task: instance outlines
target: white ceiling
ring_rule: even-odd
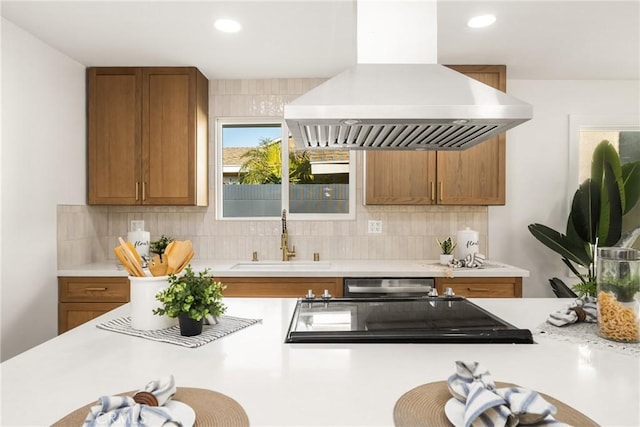
[[[266,1],[109,1],[3,1],[1,5],[2,16],[86,66],[133,65],[143,66],[152,65],[160,66],[195,65],[209,78],[254,78],[329,77],[356,63],[356,0]],[[444,64],[507,64],[510,79],[640,79],[640,4],[638,0],[616,1],[473,1],[439,0],[438,5],[438,62]],[[213,21],[220,17],[231,17],[241,22],[244,30],[236,34],[222,34],[213,29]],[[495,25],[486,29],[466,28],[466,19],[478,13],[494,13],[498,19]]]

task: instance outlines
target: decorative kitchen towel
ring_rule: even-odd
[[[512,427],[519,423],[530,424],[542,422],[546,425],[564,425],[551,417],[557,412],[557,408],[548,402],[535,391],[517,387],[505,388],[496,388],[489,372],[476,362],[468,362],[456,361],[456,372],[448,378],[448,387],[453,397],[465,404],[464,413],[464,423],[465,427],[507,426]]]
[[[147,331],[137,330],[131,327],[131,322],[130,317],[124,317],[113,319],[105,323],[96,325],[98,328],[111,331],[135,336],[147,339],[169,343],[186,347],[193,348],[199,347],[220,338],[252,325],[261,321],[260,319],[250,319],[228,316],[222,316],[218,318],[218,323],[211,325],[204,325],[201,334],[196,336],[188,337],[180,335],[179,324],[166,329]]]
[[[84,421],[84,427],[120,425],[135,426],[161,426],[168,422],[176,422],[172,425],[180,425],[179,421],[175,420],[170,410],[162,406],[174,395],[176,390],[174,378],[170,375],[159,380],[149,382],[143,389],[143,393],[147,393],[155,400],[155,406],[139,402],[136,397],[124,396],[101,396],[98,400],[97,404],[91,407]]]
[[[576,299],[569,304],[564,310],[560,310],[550,314],[547,319],[547,322],[558,327],[578,322],[586,322],[593,323],[597,322],[597,303],[595,298],[591,297],[584,297]]]
[[[640,358],[640,343],[634,343],[616,342],[600,337],[597,332],[598,328],[596,323],[579,322],[559,327],[554,326],[547,322],[545,322],[532,331],[536,337],[545,337],[557,340],[586,345],[589,348],[611,351]]]
[[[450,264],[453,268],[480,268],[484,264],[485,258],[484,254],[476,253],[470,253],[472,254],[467,254],[465,258],[461,259],[453,259]]]

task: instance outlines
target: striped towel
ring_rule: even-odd
[[[565,424],[556,421],[552,416],[557,412],[557,408],[542,398],[537,392],[519,387],[501,388],[496,388],[489,371],[485,369],[477,362],[468,362],[456,361],[456,373],[450,376],[447,382],[449,390],[454,397],[465,404],[464,417],[464,423],[465,427],[515,426],[519,423],[525,424],[540,423],[544,425],[560,426]]]
[[[96,325],[98,328],[111,331],[139,337],[151,340],[169,343],[191,348],[196,348],[252,325],[262,321],[259,319],[251,319],[229,316],[226,315],[207,320],[209,324],[205,324],[200,335],[188,337],[181,335],[179,326],[177,325],[164,329],[148,331],[138,330],[131,327],[131,321],[130,317],[124,317],[112,319],[104,323]]]
[[[131,396],[103,396],[98,399],[97,404],[91,407],[83,425],[87,427],[100,426],[147,426],[180,425],[179,421],[174,419],[170,411],[162,406],[153,406],[137,403]],[[154,395],[160,405],[166,403],[175,393],[176,389],[173,376],[169,376],[162,379],[150,382],[141,390]],[[165,424],[171,422],[175,424]]]
[[[568,305],[566,309],[557,311],[548,315],[547,322],[555,326],[562,326],[582,321],[592,323],[597,322],[597,306],[596,299],[592,297],[584,297],[582,298],[578,298]]]
[[[463,268],[461,267],[470,268],[480,268],[484,264],[485,258],[484,254],[476,253],[469,254],[463,259],[453,259],[450,264],[450,266],[454,267]]]

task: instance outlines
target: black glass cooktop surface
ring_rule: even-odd
[[[519,329],[462,297],[415,297],[411,298],[333,298],[328,300],[316,299],[299,299],[296,305],[285,342],[290,343],[484,343],[533,343],[532,333],[526,329]]]

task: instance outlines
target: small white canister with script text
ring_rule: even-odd
[[[456,246],[456,250],[455,259],[465,259],[466,256],[470,254],[475,254],[479,252],[479,235],[477,231],[471,230],[468,226],[463,230],[459,230],[457,233]]]

